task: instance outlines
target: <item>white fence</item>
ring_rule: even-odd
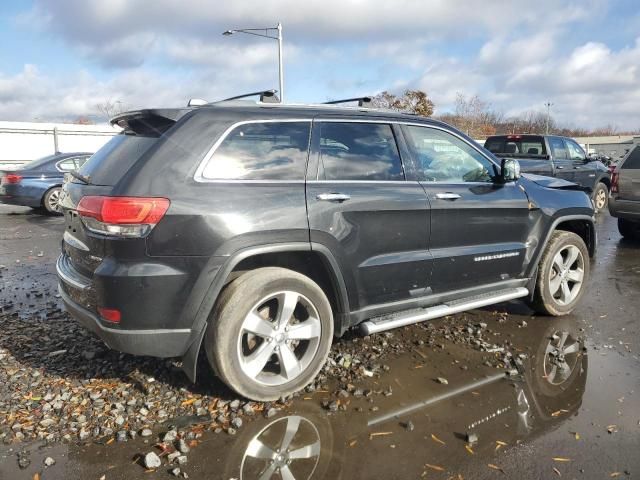
[[[9,168],[18,166],[32,160],[58,152],[94,152],[102,146],[113,136],[121,130],[108,125],[85,125],[54,123],[12,122],[0,121],[0,168]]]

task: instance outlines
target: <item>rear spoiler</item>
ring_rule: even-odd
[[[181,109],[175,108],[173,109],[148,109],[125,112],[113,117],[110,121],[111,125],[123,128],[124,132],[145,135],[161,135],[186,114],[192,110],[191,108],[185,108]]]

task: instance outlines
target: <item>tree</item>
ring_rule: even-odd
[[[104,102],[96,104],[96,108],[100,114],[108,118],[111,118],[122,113],[122,112],[126,111],[124,104],[120,101],[111,102],[111,100],[105,100]]]
[[[399,97],[385,90],[373,98],[373,105],[377,107],[403,112],[411,113],[422,116],[429,117],[433,114],[434,108],[434,103],[425,92],[418,90],[406,90],[403,95]]]

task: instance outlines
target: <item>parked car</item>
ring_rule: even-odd
[[[606,210],[611,182],[607,167],[600,161],[587,156],[581,146],[570,138],[551,135],[500,135],[488,137],[485,143],[485,147],[497,156],[503,158],[516,158],[520,163],[522,171],[543,175],[561,178],[578,184],[588,189],[591,193],[596,212]]]
[[[619,231],[624,237],[640,239],[640,146],[636,146],[617,165],[612,175],[612,190],[609,205],[609,210],[611,215],[618,218],[618,227]]]
[[[585,291],[596,240],[591,200],[579,186],[563,180],[533,175],[519,175],[517,160],[499,159],[454,128],[439,121],[386,111],[321,105],[298,106],[236,101],[179,109],[154,109],[123,113],[111,121],[124,129],[64,183],[61,204],[66,223],[61,255],[57,263],[60,295],[70,313],[112,348],[132,354],[182,358],[185,371],[195,382],[197,357],[202,347],[216,374],[237,393],[255,400],[273,400],[300,390],[312,381],[326,361],[333,337],[359,325],[365,335],[517,298],[527,299],[539,313],[562,316],[572,311]]]
[[[0,203],[38,208],[42,208],[50,214],[60,214],[59,197],[65,172],[73,171],[81,167],[92,154],[85,152],[74,152],[72,153],[60,153],[44,157],[30,162],[15,170],[0,171]]]

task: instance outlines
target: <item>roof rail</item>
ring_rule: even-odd
[[[260,101],[264,103],[279,103],[279,99],[276,95],[277,90],[271,89],[272,90],[259,91],[240,95],[224,99],[219,102],[231,101],[240,99],[260,95]]]
[[[372,106],[372,97],[368,96],[360,97],[346,99],[323,102],[325,104],[339,104],[353,102],[358,101],[358,106],[363,107],[367,107]]]

